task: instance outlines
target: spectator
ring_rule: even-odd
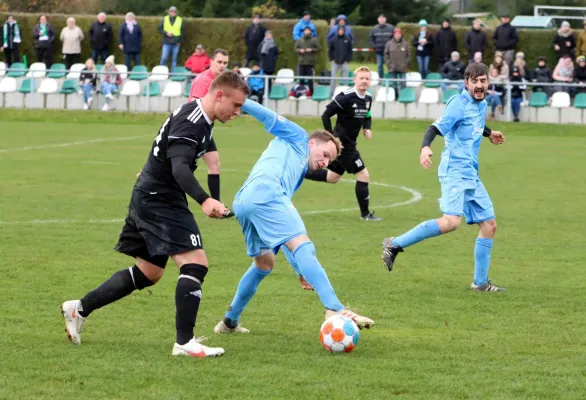
[[[414,35],[413,44],[416,49],[416,57],[418,64],[419,72],[424,80],[426,78],[429,72],[429,64],[433,46],[434,45],[432,36],[427,30],[427,21],[423,19],[419,21],[420,30],[419,35]]]
[[[554,50],[558,59],[565,55],[568,55],[573,58],[575,55],[576,43],[575,38],[571,29],[569,22],[563,21],[560,28],[557,33],[553,40],[553,44]]]
[[[297,75],[302,76],[313,76],[314,72],[316,53],[320,51],[321,47],[316,37],[314,37],[311,29],[309,26],[304,29],[304,36],[296,42],[295,51],[299,54],[298,59],[298,66]],[[313,93],[313,79],[311,79],[308,84],[310,92]]]
[[[41,15],[39,22],[34,28],[33,33],[33,37],[35,40],[35,46],[37,62],[45,62],[47,68],[51,67],[52,63],[53,43],[56,37],[56,34],[54,28],[51,24],[47,23],[47,19],[45,15]]]
[[[250,87],[250,93],[248,98],[256,101],[260,104],[262,104],[264,95],[265,87],[265,77],[255,77],[261,75],[265,75],[263,71],[257,63],[254,63],[252,70],[247,78],[249,89]]]
[[[108,50],[112,40],[113,36],[112,28],[110,24],[106,22],[107,17],[105,13],[102,12],[97,15],[97,21],[92,24],[88,32],[92,51],[92,58],[96,64],[99,57],[104,63],[108,55],[109,51]]]
[[[479,52],[476,52],[472,61],[474,63],[483,63],[483,53]]]
[[[185,63],[185,68],[189,70],[192,74],[197,75],[208,69],[211,63],[211,60],[206,53],[205,48],[201,43],[196,46],[195,52],[189,57]]]
[[[521,77],[528,81],[531,81],[531,72],[524,58],[524,53],[522,52],[517,52],[515,56],[515,60],[513,63],[513,67],[518,67],[520,74]],[[514,68],[510,68],[511,72],[511,76],[512,74],[512,69]]]
[[[574,74],[575,82],[581,85],[586,85],[586,56],[579,56],[577,59],[577,65]],[[576,88],[576,93],[586,93],[586,86]]]
[[[573,62],[571,58],[568,54],[564,54],[560,59],[558,63],[553,72],[553,78],[554,82],[562,84],[565,83],[573,83],[574,79],[574,66]],[[571,95],[573,94],[573,88],[565,85],[555,86],[555,92],[565,92]]]
[[[80,79],[79,83],[84,97],[84,102],[83,109],[88,110],[93,100],[92,93],[97,88],[98,76],[96,67],[94,62],[92,58],[88,58],[85,63],[85,68],[81,71],[80,75]]]
[[[294,26],[293,31],[293,38],[296,42],[304,36],[304,32],[306,28],[309,28],[313,37],[317,37],[317,31],[315,26],[312,22],[310,13],[306,10],[303,14],[303,16],[298,23]]]
[[[577,56],[586,56],[586,18],[584,21],[584,29],[579,35],[577,42]]]
[[[445,18],[442,23],[441,29],[437,32],[435,40],[436,54],[437,62],[440,70],[444,64],[449,61],[452,53],[457,50],[457,37],[455,32],[451,28],[449,19]]]
[[[6,61],[8,68],[14,62],[20,62],[19,47],[20,42],[21,44],[21,38],[19,26],[17,22],[14,19],[13,15],[9,14],[6,22],[4,23],[2,33],[2,47],[0,47],[0,51],[4,51]]]
[[[105,64],[102,70],[101,81],[102,79],[101,88],[101,92],[105,99],[105,103],[101,111],[108,111],[110,102],[113,97],[113,92],[117,92],[118,88],[122,81],[119,72],[116,67],[114,63],[114,56],[110,55],[110,56],[106,58]]]
[[[177,16],[177,8],[173,5],[169,10],[169,14],[163,19],[158,28],[159,32],[163,35],[162,54],[161,56],[160,65],[166,65],[169,55],[171,55],[171,71],[173,71],[177,64],[177,59],[180,48],[180,45],[184,35],[184,28],[181,17]]]
[[[492,69],[489,73],[489,84],[486,98],[487,104],[491,107],[491,111],[490,118],[493,119],[495,118],[495,111],[498,107],[500,113],[503,114],[502,101],[502,97],[504,93],[504,87],[501,80],[499,78],[497,69]]]
[[[125,56],[125,64],[128,70],[131,71],[131,61],[133,61],[135,66],[140,64],[140,53],[142,45],[143,34],[140,26],[137,24],[135,15],[132,12],[128,12],[125,17],[125,23],[121,25],[119,33],[119,47],[123,52]]]
[[[459,52],[455,51],[451,53],[451,59],[442,66],[441,73],[444,81],[441,85],[443,91],[445,92],[449,86],[457,85],[458,91],[462,91],[464,87],[464,82],[462,82],[464,78],[464,72],[467,66],[461,61]]]
[[[553,78],[552,71],[547,67],[546,62],[546,58],[542,56],[538,58],[538,65],[535,69],[532,74],[532,81],[538,83],[553,83]],[[534,86],[532,91],[544,91],[549,96],[551,93],[551,86]]]
[[[344,78],[348,77],[349,69],[348,63],[352,60],[352,44],[350,39],[346,34],[344,25],[338,25],[337,36],[329,44],[328,56],[331,63],[332,78],[337,77],[338,71],[341,71],[341,77]],[[337,81],[333,79],[330,82],[330,96],[333,96]]]
[[[495,53],[494,60],[489,69],[490,70],[496,69],[500,81],[504,81],[508,80],[509,76],[509,69],[508,65],[504,60],[502,52],[498,51]]]
[[[235,61],[232,65],[232,72],[234,72],[242,76],[242,74],[240,70],[240,64],[236,62]]]
[[[349,39],[352,44],[354,40],[353,34],[351,28],[348,24],[348,19],[344,14],[340,14],[336,19],[336,24],[328,30],[327,39],[328,44],[336,38],[339,27],[341,26],[345,28],[345,34]]]
[[[405,79],[410,63],[410,47],[407,42],[403,37],[401,29],[395,27],[393,35],[393,38],[386,43],[384,54],[386,65],[392,79]],[[404,88],[406,87],[406,81],[400,82],[392,82],[393,87],[394,85],[397,95],[399,91],[399,87]]]
[[[276,66],[279,55],[279,50],[276,43],[273,38],[271,31],[265,31],[265,38],[259,45],[257,51],[260,62],[261,69],[263,70],[265,75],[274,75],[276,71]],[[272,82],[273,81],[269,80],[269,86],[268,90],[270,91],[272,86]]]
[[[519,118],[520,108],[524,100],[524,92],[526,89],[526,81],[521,74],[521,70],[518,66],[513,66],[511,75],[510,82],[518,83],[522,83],[522,85],[513,85],[511,89],[511,106],[514,118],[514,122],[520,122]]]
[[[67,26],[62,29],[60,36],[61,41],[63,42],[62,53],[65,60],[66,68],[69,70],[73,64],[80,63],[81,45],[84,35],[81,29],[77,26],[74,18],[71,17],[67,19]]]
[[[376,58],[379,76],[380,78],[384,78],[384,66],[385,62],[384,53],[386,44],[393,36],[394,26],[391,24],[387,24],[387,20],[384,14],[380,14],[378,18],[378,24],[370,31],[369,40],[370,45],[375,51]]]
[[[493,40],[496,50],[503,53],[503,57],[509,67],[512,64],[516,46],[519,40],[518,34],[515,27],[510,24],[510,19],[509,15],[505,13],[501,17],[502,24],[497,28],[493,37]]]
[[[473,21],[473,26],[471,30],[466,34],[465,41],[465,46],[468,51],[468,57],[469,63],[473,62],[474,55],[479,51],[483,57],[487,44],[487,40],[486,33],[481,30],[481,21],[477,19]]]
[[[260,15],[256,14],[253,19],[252,24],[248,26],[245,32],[244,37],[247,48],[246,57],[244,64],[244,67],[248,67],[249,63],[253,60],[259,62],[259,58],[257,50],[259,45],[264,39],[266,31],[266,28],[260,24]]]
[[[309,88],[305,84],[300,82],[300,83],[295,84],[291,89],[289,93],[289,99],[306,99],[311,96],[311,92]]]

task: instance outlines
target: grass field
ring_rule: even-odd
[[[299,211],[305,214],[306,227],[318,250],[318,255],[343,303],[377,321],[372,330],[364,331],[354,353],[338,356],[324,352],[317,336],[324,313],[314,292],[304,292],[281,254],[274,272],[267,278],[241,319],[252,332],[246,336],[214,337],[212,330],[230,302],[242,273],[250,266],[237,220],[207,220],[194,202],[192,208],[200,226],[211,264],[195,334],[210,336],[209,345],[225,347],[226,355],[215,360],[173,358],[176,268],[169,263],[167,274],[151,291],[144,290],[92,314],[84,328],[83,345],[76,347],[67,342],[59,307],[64,300],[79,298],[114,272],[132,264],[132,260],[113,251],[137,173],[165,116],[0,111],[0,338],[0,399],[82,398],[87,399],[323,399],[511,399],[515,398],[578,399],[586,398],[585,237],[586,162],[583,155],[586,144],[585,127],[507,124],[497,125],[507,136],[507,144],[497,147],[485,140],[481,153],[481,175],[495,205],[499,226],[492,254],[491,278],[509,289],[508,293],[478,294],[469,289],[473,271],[473,249],[477,228],[464,226],[452,234],[420,243],[399,256],[394,272],[388,273],[380,261],[380,239],[406,231],[421,221],[438,216],[439,187],[436,171],[443,140],[435,140],[435,167],[427,172],[418,165],[418,147],[428,121],[374,121],[373,140],[359,145],[373,182],[371,206],[385,220],[379,223],[360,222],[357,211],[328,211],[355,208],[354,184],[346,182],[331,186],[307,181],[293,199]],[[256,122],[244,117],[214,130],[222,160],[222,197],[228,205],[270,138]],[[393,204],[413,200],[413,194],[395,186],[407,187],[421,194],[421,200],[393,208]],[[318,120],[299,120],[308,130],[319,127]],[[205,164],[196,175],[205,183]]]

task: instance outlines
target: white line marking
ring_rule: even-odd
[[[85,141],[81,141],[65,143],[52,144],[46,145],[17,148],[0,149],[0,153],[5,153],[15,151],[23,151],[43,149],[52,148],[59,148],[80,145],[97,143],[113,141],[122,141],[143,138],[150,135],[141,135],[139,136],[122,137],[114,138],[106,138],[94,139]]]
[[[80,164],[99,165],[118,165],[121,163],[119,162],[100,161],[95,161],[90,160],[86,161],[81,161]]]

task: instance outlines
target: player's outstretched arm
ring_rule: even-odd
[[[505,140],[503,133],[499,131],[495,131],[486,126],[485,126],[483,134],[483,136],[488,137],[491,142],[492,143],[496,145],[500,144],[504,144]]]
[[[247,113],[263,124],[267,132],[279,137],[293,141],[307,140],[307,133],[302,127],[281,116],[279,116],[273,111],[265,107],[254,101],[247,99],[245,103],[242,107],[242,111]]]

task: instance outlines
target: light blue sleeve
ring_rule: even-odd
[[[277,115],[275,112],[265,107],[254,101],[247,99],[245,103],[242,107],[242,110],[256,119],[264,125],[266,131],[277,137],[293,142],[306,142],[308,138],[306,131],[301,127],[282,116]]]
[[[449,100],[443,113],[441,117],[435,121],[432,125],[436,127],[440,132],[444,136],[450,132],[450,131],[461,118],[462,118],[464,110],[460,100],[459,101],[460,95],[454,96]]]

